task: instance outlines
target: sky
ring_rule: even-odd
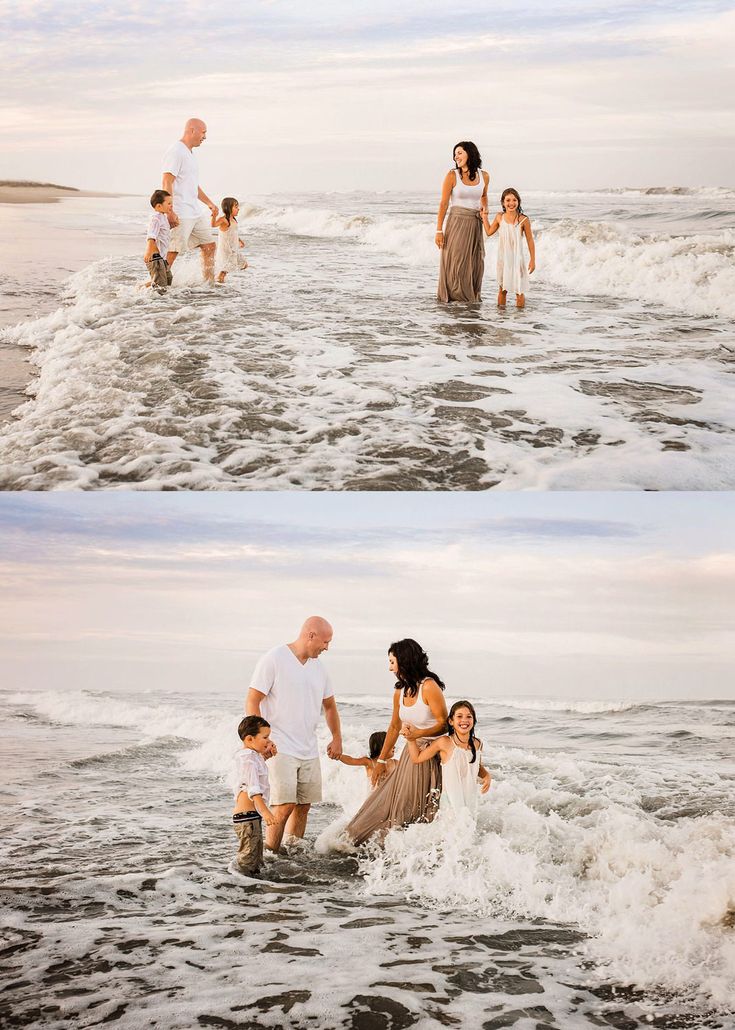
[[[492,181],[514,182],[523,190],[659,185],[733,185],[735,5],[717,0],[639,2],[487,0],[349,0],[250,0],[246,3],[193,0],[164,5],[134,0],[0,0],[3,151],[0,178],[29,178],[100,190],[146,193],[159,184],[161,156],[190,115],[204,118],[210,132],[199,152],[202,184],[211,195],[365,190],[438,191],[455,142],[469,138],[478,144]]]
[[[117,492],[110,494],[7,494],[0,497],[0,660],[6,689],[189,690],[243,694],[259,653],[294,638],[304,617],[319,613],[332,621],[335,637],[326,660],[338,695],[390,691],[386,652],[393,641],[410,635],[422,644],[452,693],[477,697],[650,698],[735,698],[735,497],[730,494],[581,493],[571,494],[148,494]]]

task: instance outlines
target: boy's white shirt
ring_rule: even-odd
[[[240,793],[244,791],[252,798],[260,794],[267,806],[270,799],[270,789],[268,772],[265,761],[261,754],[247,747],[242,747],[236,752],[234,757],[236,765],[236,783],[234,789],[234,796],[235,802]]]

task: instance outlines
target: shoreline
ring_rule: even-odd
[[[0,284],[6,279],[9,289],[4,290],[0,303],[0,428],[11,420],[13,411],[29,399],[28,389],[37,376],[28,348],[2,339],[3,331],[51,313],[61,302],[61,291],[66,280],[88,264],[113,253],[125,256],[140,251],[139,242],[106,231],[92,232],[80,225],[67,225],[59,202],[69,200],[120,198],[135,195],[79,190],[54,184],[0,181]],[[51,215],[48,204],[56,204],[59,214]],[[37,242],[43,237],[42,253]]]
[[[57,203],[63,199],[82,198],[113,198],[123,196],[124,194],[82,190],[72,187],[61,186],[56,184],[27,182],[18,180],[14,181],[0,181],[0,204],[42,204]]]

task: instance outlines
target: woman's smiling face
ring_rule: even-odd
[[[467,166],[468,156],[465,150],[460,146],[456,146],[454,153],[454,161],[458,168],[462,169]]]

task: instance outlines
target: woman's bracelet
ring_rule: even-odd
[[[386,765],[387,763],[387,761],[388,760],[379,758],[375,761],[379,764],[381,764]]]

